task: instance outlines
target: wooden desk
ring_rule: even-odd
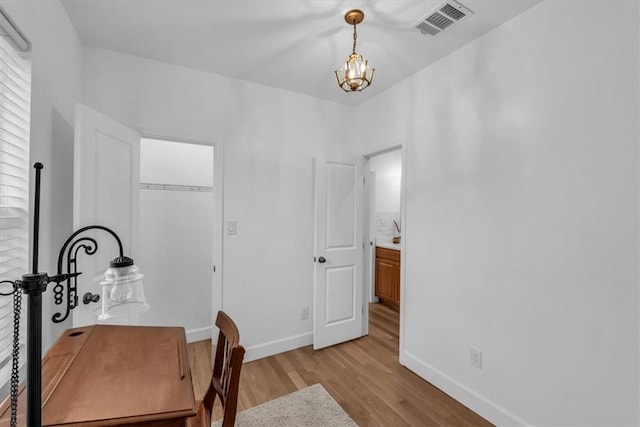
[[[184,426],[188,417],[196,415],[196,411],[184,329],[175,327],[145,327],[95,325],[87,327],[71,329],[64,332],[43,358],[42,365],[42,426],[150,426],[163,427]],[[0,406],[0,427],[9,426],[10,404],[8,397]],[[25,425],[25,393],[21,392],[19,402],[20,425]]]

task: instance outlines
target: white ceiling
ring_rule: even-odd
[[[442,2],[432,0],[169,0],[61,0],[83,44],[114,50],[138,56],[294,91],[346,104],[358,104],[370,98],[540,2],[542,0],[459,0],[475,14],[436,37],[422,36],[413,26]],[[345,11],[360,7],[365,13],[365,21],[358,26],[358,51],[377,69],[372,87],[360,93],[345,93],[338,87],[333,70],[339,67],[352,49],[352,29],[343,19]]]

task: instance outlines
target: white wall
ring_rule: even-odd
[[[312,316],[307,320],[299,320],[300,307],[313,305],[313,273],[312,158],[317,149],[341,150],[350,135],[345,135],[347,107],[298,94],[96,48],[83,48],[83,101],[119,121],[149,134],[171,138],[217,142],[224,141],[224,218],[237,221],[237,235],[224,237],[223,282],[223,307],[238,323],[243,344],[248,348],[248,359],[311,343]]]
[[[400,235],[394,224],[394,220],[401,229],[400,215],[402,166],[401,151],[397,150],[371,157],[369,164],[369,170],[376,173],[375,176],[376,181],[375,190],[375,212],[376,242],[391,242],[394,236]]]
[[[599,2],[544,2],[358,108],[364,154],[367,140],[376,145],[407,135],[407,209],[403,314],[405,364],[495,422],[549,425],[638,425],[638,309],[638,6],[634,0]],[[346,107],[279,90],[97,49],[85,48],[81,64],[80,44],[59,2],[2,1],[3,5],[33,42],[32,159],[45,162],[40,269],[51,271],[61,242],[71,231],[73,106],[82,93],[84,102],[131,126],[151,134],[225,142],[225,217],[238,220],[238,235],[224,238],[225,309],[238,320],[244,341],[254,355],[264,354],[309,340],[310,321],[297,321],[300,306],[312,304],[311,157],[318,146],[330,150],[344,142],[342,114],[354,112]],[[483,350],[484,368],[476,371],[468,363],[470,346]],[[45,322],[45,349],[61,331]]]
[[[0,3],[32,43],[32,73],[30,149],[30,163],[43,162],[41,210],[39,270],[52,274],[56,272],[58,250],[72,231],[73,118],[75,103],[81,99],[81,45],[73,27],[59,1],[35,2],[13,0]],[[70,320],[55,326],[50,319],[54,312],[52,284],[43,296],[43,351],[47,350],[64,329],[71,327]]]
[[[145,183],[178,185],[212,187],[214,180],[213,168],[214,158],[214,146],[175,141],[161,140],[143,137],[141,141],[140,152],[141,159],[140,170],[140,182]]]
[[[400,191],[402,171],[401,158],[401,150],[396,150],[391,152],[375,156],[370,159],[369,169],[376,172],[376,210],[380,212],[396,212],[400,210]]]
[[[407,209],[404,230],[406,244],[403,304],[404,349],[400,359],[410,368],[498,424],[551,425],[639,425],[638,413],[638,212],[638,80],[638,2],[632,1],[544,2],[368,102],[358,110],[363,154],[371,149],[364,143],[379,144],[407,135]],[[483,351],[483,370],[469,366],[469,347]]]
[[[212,146],[143,139],[141,143],[140,180],[143,184],[140,193],[140,256],[135,259],[145,277],[145,298],[152,309],[141,317],[141,323],[157,326],[163,325],[185,327],[188,342],[211,338],[212,327],[213,225],[212,219],[214,198],[212,193],[214,152]],[[163,184],[187,186],[195,191],[163,189],[152,184]],[[198,191],[203,187],[208,187],[207,191]]]

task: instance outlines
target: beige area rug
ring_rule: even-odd
[[[235,427],[326,427],[330,426],[341,427],[358,427],[342,408],[319,383],[306,388],[241,412],[236,415]],[[221,421],[212,423],[212,427],[220,427]]]

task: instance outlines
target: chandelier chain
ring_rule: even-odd
[[[353,22],[354,27],[353,42],[353,54],[357,53],[356,52],[356,43],[357,39],[356,24],[355,19]]]

